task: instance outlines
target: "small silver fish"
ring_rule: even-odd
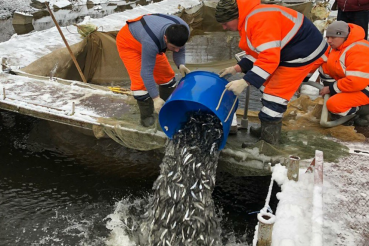
[[[161,220],[163,220],[165,218],[167,210],[166,212],[166,208],[164,212],[162,215]]]
[[[193,191],[191,191],[191,193],[192,197],[196,199],[197,201],[198,199],[196,195],[195,195]]]
[[[190,187],[191,190],[195,189],[197,185],[198,180],[197,179],[193,186]]]
[[[176,222],[177,223],[175,220],[171,227],[172,231],[176,226]],[[173,233],[173,235],[174,235],[174,234]]]
[[[208,184],[203,183],[204,187],[208,189],[209,190],[211,190],[210,186],[206,185]]]
[[[171,197],[171,193],[169,185],[168,187],[168,193],[169,197]]]
[[[186,164],[191,156],[193,155],[191,154],[187,154],[185,158],[184,159],[183,163]]]
[[[183,219],[183,221],[187,220],[189,214],[189,210],[188,208]]]
[[[186,189],[184,189],[181,197],[182,199],[186,194]]]

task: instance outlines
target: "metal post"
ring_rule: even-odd
[[[298,181],[299,175],[299,163],[300,157],[291,155],[290,157],[289,155],[289,162],[287,164],[287,170],[288,168],[287,175],[288,179],[291,180]]]
[[[275,215],[274,215],[270,213],[266,213],[260,212],[257,217],[259,222],[258,225],[258,235],[257,246],[271,246],[272,244],[272,233],[273,227],[275,220]]]
[[[246,89],[246,94],[245,101],[244,112],[243,116],[241,120],[240,129],[246,129],[247,132],[248,128],[248,119],[247,117],[249,104],[250,92],[250,87],[249,85]]]
[[[87,82],[75,57],[72,52],[72,51],[59,26],[49,6],[49,3],[47,2],[45,2],[45,4],[51,16],[51,17],[55,24],[68,50],[75,65],[81,77],[83,82],[87,83]]]
[[[75,113],[75,102],[72,102],[72,111],[71,115],[74,115]]]
[[[7,67],[7,57],[2,57],[2,64],[1,62],[2,67],[2,71],[5,71]]]

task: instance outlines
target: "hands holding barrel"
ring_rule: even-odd
[[[239,96],[242,92],[249,84],[246,80],[242,79],[238,79],[240,80],[234,80],[230,82],[226,85],[226,89],[233,92],[236,96]],[[222,77],[226,76],[227,75],[234,75],[242,71],[240,66],[238,65],[234,65],[236,66],[229,67],[222,70],[221,71],[219,76]]]

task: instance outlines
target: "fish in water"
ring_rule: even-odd
[[[156,245],[196,246],[205,245],[214,246],[221,245],[219,219],[216,215],[214,203],[212,199],[212,194],[215,184],[215,178],[219,154],[218,148],[222,135],[222,127],[218,118],[211,114],[196,112],[189,119],[189,120],[178,133],[174,135],[172,140],[169,141],[166,147],[166,152],[161,165],[160,175],[154,183],[154,197],[148,208],[149,215],[145,217],[146,220],[144,224],[153,226],[145,227],[147,229],[148,241],[147,245],[158,246]]]

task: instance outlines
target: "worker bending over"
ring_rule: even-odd
[[[155,120],[153,114],[154,110],[158,113],[166,100],[174,90],[177,84],[174,71],[171,67],[165,54],[166,50],[173,51],[173,59],[183,77],[191,71],[185,67],[185,43],[188,41],[190,32],[189,27],[182,19],[176,16],[160,14],[152,14],[150,15],[144,15],[132,20],[128,20],[126,25],[119,31],[116,40],[118,52],[128,72],[131,82],[131,89],[134,97],[137,101],[140,111],[140,121],[143,126],[148,127],[154,124]],[[160,85],[158,89],[156,84]]]
[[[282,121],[282,117],[287,108],[287,104],[299,87],[301,83],[313,67],[316,60],[322,56],[327,49],[328,45],[312,22],[299,12],[283,6],[261,4],[260,0],[220,0],[216,6],[215,17],[225,30],[238,31],[240,35],[239,47],[246,52],[246,57],[240,60],[237,65],[224,69],[219,76],[223,77],[227,74],[234,74],[241,71],[246,74],[242,79],[229,82],[226,87],[239,96],[247,86],[252,85],[259,89],[263,93],[262,98],[263,106],[259,113],[259,117],[262,127],[250,129],[251,133],[259,136],[263,140],[271,144],[279,144]]]

